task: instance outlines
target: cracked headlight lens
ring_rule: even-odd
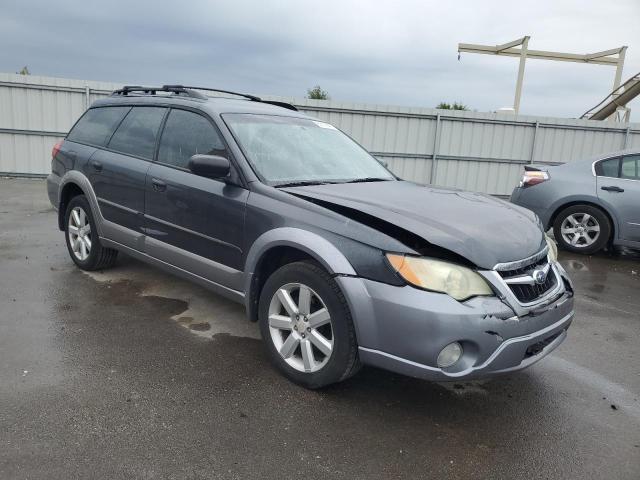
[[[387,258],[392,266],[403,279],[414,286],[428,290],[447,294],[457,300],[462,301],[474,296],[484,296],[493,295],[493,292],[483,277],[472,270],[462,266],[447,262],[428,258],[394,254],[386,254]]]
[[[548,247],[548,256],[551,261],[556,262],[557,262],[558,254],[557,246],[554,240],[545,233],[545,239],[547,243]]]

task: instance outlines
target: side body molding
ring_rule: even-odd
[[[259,236],[250,248],[245,261],[245,280],[244,284],[245,298],[245,303],[249,317],[252,318],[252,300],[253,296],[251,291],[253,284],[254,274],[257,266],[265,253],[272,248],[286,246],[295,248],[303,251],[315,259],[331,274],[355,276],[356,272],[343,254],[329,241],[315,233],[297,228],[289,227],[281,227],[266,232]]]

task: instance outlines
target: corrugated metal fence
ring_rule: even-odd
[[[398,176],[409,180],[502,195],[509,194],[521,175],[522,165],[529,163],[563,163],[622,148],[640,147],[640,125],[491,113],[464,112],[361,104],[278,97],[266,97],[292,102],[306,113],[332,123],[353,137],[379,158],[384,159]],[[40,175],[49,171],[51,146],[64,135],[75,121],[94,100],[107,95],[121,84],[0,73],[0,174]]]

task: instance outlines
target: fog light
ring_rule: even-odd
[[[449,367],[453,365],[459,360],[462,355],[463,351],[462,346],[457,342],[453,342],[442,349],[437,358],[437,363],[440,368],[444,368]]]

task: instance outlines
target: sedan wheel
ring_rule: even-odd
[[[568,207],[558,213],[553,224],[554,236],[560,248],[577,253],[591,254],[605,248],[611,237],[611,223],[608,216],[600,209],[594,205],[582,204],[577,204]]]
[[[330,358],[333,350],[333,331],[329,312],[321,297],[308,286],[301,283],[290,283],[280,287],[272,297],[269,308],[269,331],[274,345],[281,356],[291,367],[301,372],[315,372],[323,368]]]
[[[577,248],[584,247],[589,247],[597,241],[600,235],[600,225],[596,218],[586,213],[576,213],[568,216],[563,220],[561,227],[561,233],[565,242]]]

